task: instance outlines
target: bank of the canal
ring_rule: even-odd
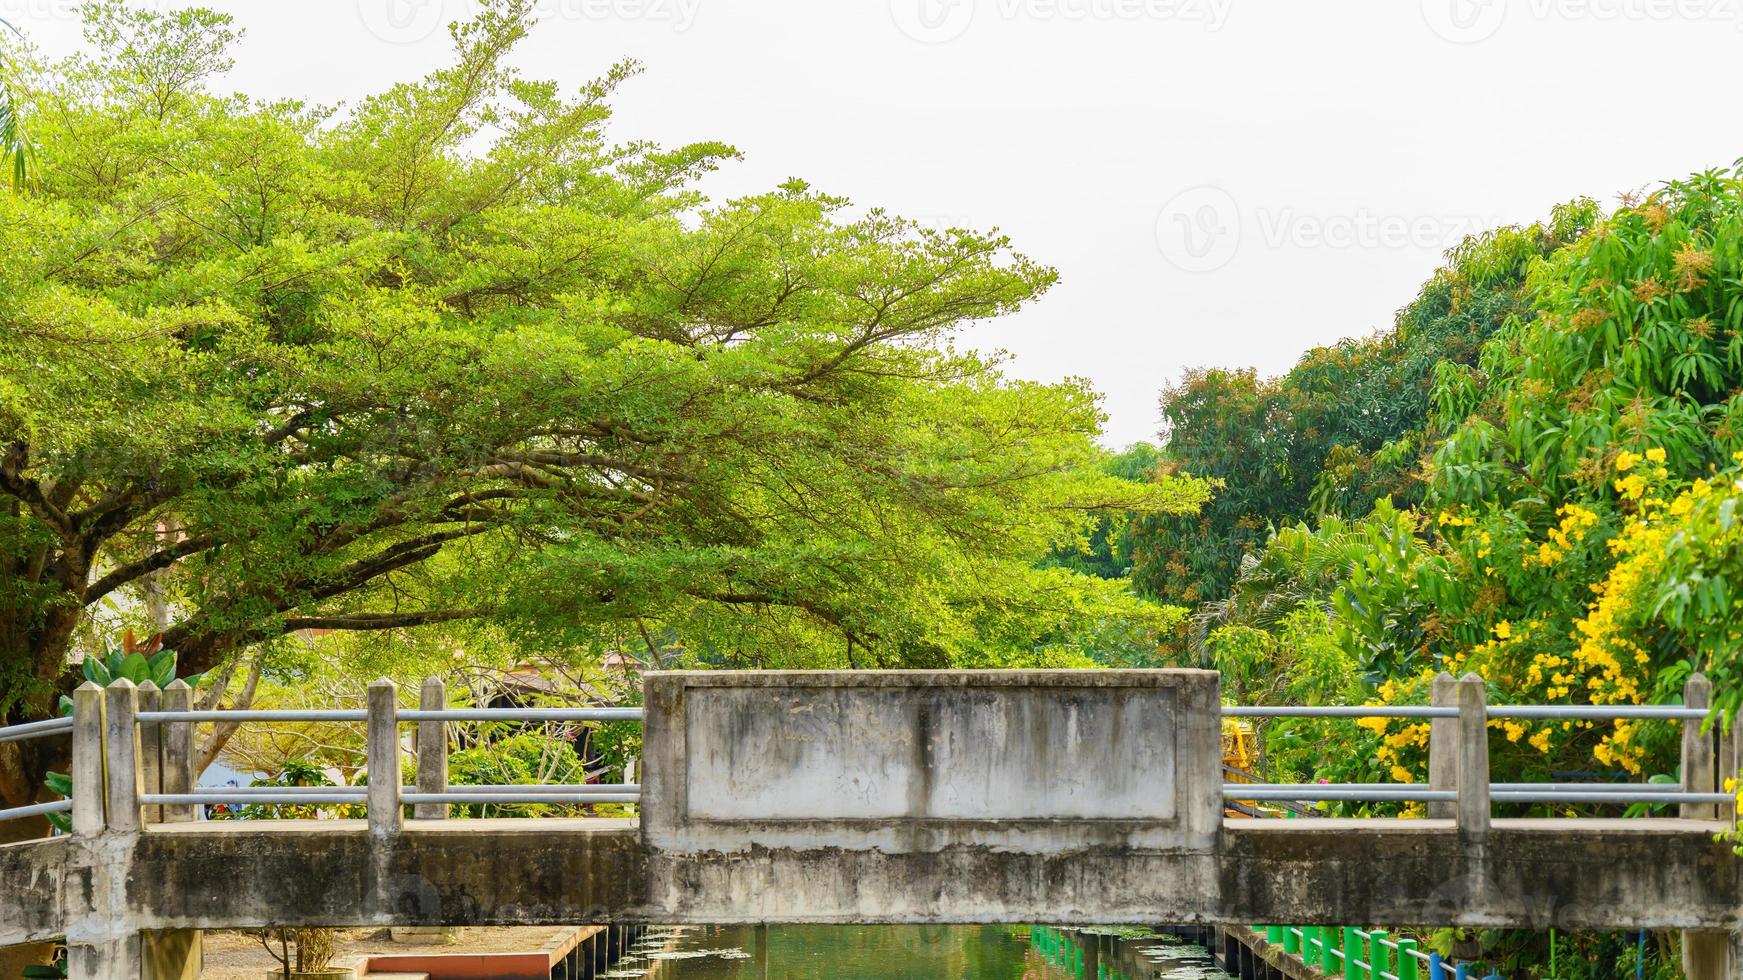
[[[603,976],[631,980],[913,980],[1200,980],[1225,977],[1202,946],[1146,930],[1088,930],[998,926],[733,926],[652,928]]]

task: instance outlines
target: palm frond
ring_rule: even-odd
[[[0,84],[0,165],[10,163],[15,189],[23,187],[28,176],[28,164],[31,148],[23,128],[20,124],[16,103],[11,94],[4,86]]]
[[[21,122],[18,99],[6,82],[4,75],[6,67],[5,59],[0,59],[0,165],[10,164],[15,189],[23,188],[28,176],[28,161],[31,154],[31,147],[24,127]],[[5,29],[22,38],[22,33],[6,19],[0,17],[0,27]]]

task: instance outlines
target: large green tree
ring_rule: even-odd
[[[1430,395],[1420,501],[1412,510],[1380,506],[1359,520],[1324,519],[1279,530],[1243,569],[1230,599],[1200,612],[1207,651],[1243,699],[1421,704],[1439,671],[1474,672],[1489,682],[1491,702],[1602,705],[1678,702],[1689,674],[1704,671],[1714,683],[1715,724],[1734,725],[1740,706],[1743,546],[1743,233],[1743,171],[1736,165],[1667,183],[1599,218],[1585,203],[1559,210],[1550,225],[1577,215],[1583,231],[1527,265],[1516,294],[1529,310],[1508,318],[1471,361],[1436,364]],[[1633,720],[1576,723],[1497,719],[1491,723],[1490,769],[1497,780],[1544,782],[1571,771],[1631,782],[1676,780],[1682,736],[1676,724]],[[1275,722],[1265,732],[1275,776],[1286,780],[1419,781],[1426,777],[1428,726],[1409,719],[1367,719],[1359,726]],[[1550,957],[1543,935],[1485,931],[1486,958],[1530,970]],[[1572,937],[1576,954],[1561,961],[1595,965],[1575,976],[1612,976],[1608,937]],[[1466,249],[1457,261],[1498,268],[1511,231]],[[1536,813],[1621,815],[1623,807],[1603,804],[1538,804]],[[1659,975],[1677,975],[1667,955]]]
[[[1383,496],[1403,507],[1422,499],[1427,458],[1440,434],[1429,425],[1432,393],[1438,377],[1455,365],[1474,365],[1484,342],[1511,319],[1530,319],[1534,312],[1523,290],[1531,263],[1582,233],[1597,215],[1589,201],[1558,208],[1548,222],[1474,236],[1449,252],[1448,261],[1398,314],[1392,329],[1308,351],[1294,368],[1279,378],[1261,378],[1252,369],[1194,369],[1161,395],[1165,432],[1162,469],[1219,481],[1218,494],[1200,513],[1153,516],[1140,522],[1136,531],[1134,580],[1147,592],[1170,601],[1196,603],[1227,598],[1246,558],[1262,549],[1273,527],[1326,516],[1361,517]]]
[[[94,54],[37,71],[25,95],[40,126],[40,165],[30,188],[0,198],[0,719],[45,712],[96,609],[133,616],[149,583],[184,673],[220,666],[251,645],[301,630],[387,630],[478,622],[516,642],[559,645],[632,623],[643,636],[678,637],[703,660],[742,665],[889,666],[1081,662],[1101,628],[1165,627],[1170,612],[1133,598],[1125,584],[1035,565],[1052,548],[1085,538],[1101,511],[1184,511],[1204,496],[1193,481],[1133,482],[1101,471],[1096,397],[1082,385],[1009,381],[994,360],[951,348],[949,331],[1036,298],[1055,278],[993,235],[933,230],[789,182],[763,195],[711,203],[694,182],[734,153],[715,143],[673,149],[607,139],[607,96],[633,69],[624,65],[573,97],[517,74],[504,59],[527,28],[530,0],[502,0],[456,29],[453,64],[340,112],[211,93],[235,35],[226,17],[204,11],[140,12],[106,1],[87,9]]]

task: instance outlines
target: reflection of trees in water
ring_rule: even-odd
[[[1228,975],[1215,967],[1208,951],[1170,936],[1153,934],[1147,929],[1066,929],[1036,926],[1031,930],[1030,961],[1035,967],[1023,977],[1035,980],[1151,980],[1158,977],[1179,978],[1222,978]]]
[[[1225,976],[1210,966],[1208,955],[1200,948],[1138,929],[1105,935],[1083,930],[1020,926],[917,926],[872,926],[688,927],[669,945],[672,952],[717,954],[652,962],[646,978],[657,980],[928,980],[1148,980],[1156,977]],[[740,951],[737,958],[722,958],[725,951]]]
[[[792,980],[835,980],[846,976],[871,980],[913,980],[924,977],[1020,980],[1027,975],[1027,927],[921,925],[917,926],[810,926],[698,928],[678,940],[673,947],[679,951],[739,949],[749,956],[737,960],[706,957],[665,960],[648,976],[660,980],[759,980],[765,977]]]

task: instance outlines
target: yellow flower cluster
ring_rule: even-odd
[[[1616,472],[1629,474],[1612,482],[1616,490],[1627,500],[1640,500],[1648,487],[1648,478],[1644,473],[1630,471],[1644,461],[1655,465],[1650,478],[1662,480],[1668,476],[1668,469],[1663,465],[1667,458],[1666,451],[1659,447],[1646,449],[1644,456],[1624,450],[1619,453],[1614,462]]]
[[[1375,750],[1376,759],[1389,767],[1393,781],[1409,783],[1417,781],[1417,773],[1426,758],[1430,727],[1427,722],[1406,724],[1403,719],[1381,718],[1363,718],[1356,723],[1379,736],[1380,744]],[[1411,699],[1432,680],[1433,671],[1426,671],[1412,681],[1402,684],[1393,680],[1385,681],[1378,690],[1379,704],[1384,705]]]
[[[1640,480],[1638,487],[1618,480],[1618,490],[1640,503],[1637,517],[1609,545],[1619,559],[1603,581],[1592,586],[1595,596],[1583,617],[1575,622],[1572,637],[1577,643],[1570,662],[1560,657],[1542,657],[1532,666],[1533,677],[1547,675],[1551,697],[1567,696],[1575,687],[1583,690],[1588,701],[1594,704],[1644,703],[1650,656],[1631,637],[1639,591],[1657,578],[1672,531],[1658,515],[1684,516],[1713,489],[1705,480],[1698,480],[1670,504],[1656,497],[1644,497],[1645,482],[1637,473],[1626,480]],[[1605,765],[1617,765],[1632,773],[1640,773],[1645,751],[1633,742],[1633,724],[1618,721],[1592,752]],[[1661,463],[1665,455],[1661,449],[1648,449],[1646,455],[1630,460],[1626,452],[1617,458],[1617,468],[1624,471],[1642,461]],[[1662,478],[1662,468],[1654,475]]]
[[[1588,530],[1596,526],[1599,521],[1598,515],[1592,511],[1576,504],[1567,504],[1557,510],[1556,514],[1560,519],[1559,524],[1547,532],[1548,540],[1539,544],[1536,554],[1527,556],[1525,562],[1529,567],[1533,562],[1546,568],[1559,563],[1569,550],[1584,538]],[[1618,466],[1622,466],[1623,458],[1618,458]]]
[[[1509,742],[1517,743],[1524,739],[1535,749],[1546,754],[1550,751],[1551,727],[1541,727],[1526,738],[1526,733],[1531,730],[1524,724],[1509,720],[1496,720],[1489,723],[1489,727],[1502,730]]]

